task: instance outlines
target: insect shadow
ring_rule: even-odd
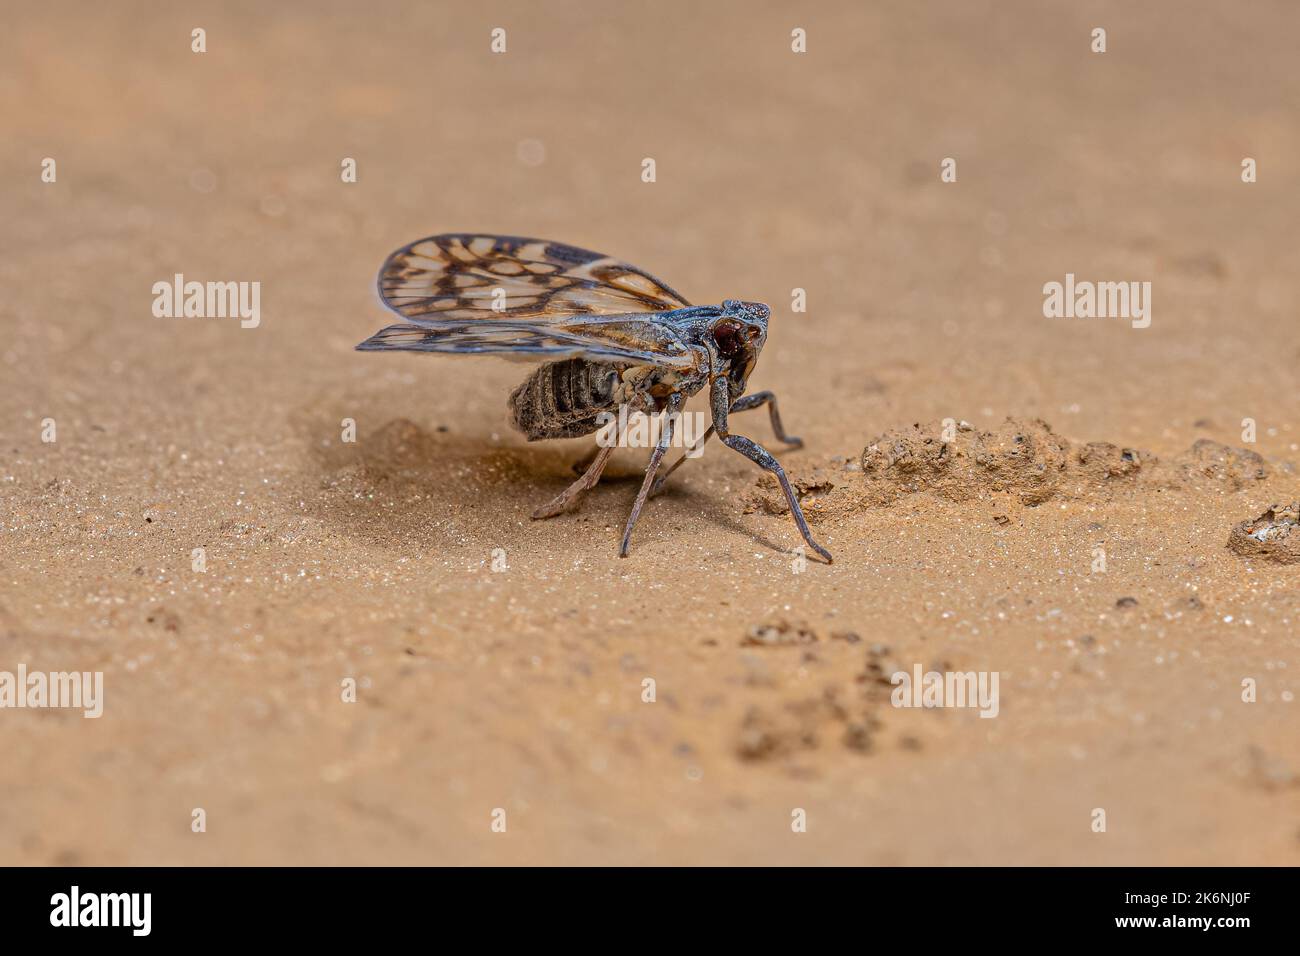
[[[580,440],[539,446],[492,445],[483,436],[491,431],[490,423],[462,423],[452,427],[431,421],[422,425],[401,416],[383,420],[383,412],[355,400],[322,415],[329,402],[325,396],[291,415],[293,430],[312,460],[310,470],[325,495],[304,497],[309,515],[376,549],[412,550],[461,544],[467,534],[488,541],[498,541],[503,524],[532,512],[538,500],[569,484],[590,462],[591,455]],[[734,518],[727,503],[688,484],[669,483],[655,499],[689,508],[691,519],[700,516],[773,552],[785,552],[788,547]],[[618,448],[610,458],[603,480],[621,489],[641,482],[647,448]],[[622,494],[596,494],[591,499],[590,520],[618,525],[625,504]],[[345,406],[362,423],[353,442],[343,442],[332,423],[343,419]]]

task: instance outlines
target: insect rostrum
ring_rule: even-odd
[[[804,541],[829,563],[831,554],[813,540],[796,495],[779,463],[763,446],[730,431],[729,414],[767,405],[777,439],[794,448],[803,442],[785,433],[771,392],[743,395],[766,338],[770,309],[765,304],[726,299],[720,306],[692,306],[681,295],[645,271],[601,254],[546,240],[478,234],[443,234],[413,242],[388,256],[377,280],[382,301],[405,320],[383,329],[356,347],[360,350],[404,350],[489,355],[544,362],[509,397],[514,425],[531,440],[574,437],[597,431],[601,414],[623,407],[648,414],[680,412],[687,398],[709,386],[712,423],[699,445],[716,432],[726,445],[776,475]],[[653,452],[621,542],[620,556],[627,556],[632,532],[646,499],[657,493],[685,456],[657,478],[678,415],[669,414]],[[616,443],[599,449],[583,475],[556,498],[534,511],[533,518],[549,518],[572,508],[598,481]]]

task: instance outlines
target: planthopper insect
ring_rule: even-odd
[[[623,534],[619,554],[626,558],[632,533],[646,500],[659,492],[669,475],[716,433],[725,444],[777,477],[800,533],[809,547],[830,563],[831,554],[813,540],[797,498],[779,462],[759,444],[730,430],[729,415],[767,405],[776,437],[790,447],[802,446],[801,439],[785,434],[772,392],[743,393],[765,341],[770,310],[766,304],[727,300],[720,306],[691,306],[684,297],[643,270],[601,254],[546,240],[478,234],[445,234],[415,241],[388,256],[377,282],[383,303],[404,318],[356,346],[360,350],[401,350],[492,355],[545,362],[509,396],[514,425],[531,440],[575,437],[595,432],[621,407],[647,414],[668,413]],[[662,476],[657,475],[685,401],[708,385],[712,425]],[[580,478],[533,514],[534,519],[554,517],[575,506],[598,481],[618,440],[601,446]]]

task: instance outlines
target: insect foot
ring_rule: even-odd
[[[829,564],[833,562],[832,554],[813,539],[797,497],[782,467],[769,452],[748,438],[737,435],[726,435],[722,439],[725,444],[771,473],[776,477],[787,500],[792,515],[805,542]]]

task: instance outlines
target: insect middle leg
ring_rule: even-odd
[[[829,563],[833,561],[831,554],[813,539],[795,493],[781,465],[766,449],[746,437],[729,433],[728,413],[731,407],[727,380],[723,378],[714,379],[710,396],[714,427],[722,440],[726,445],[775,475],[784,493],[796,524],[805,542]]]
[[[661,462],[671,442],[674,427],[684,400],[679,392],[669,396],[664,422],[659,441],[652,453],[643,482],[628,520],[619,550],[619,557],[627,557],[633,529],[648,496]]]
[[[802,438],[787,435],[780,418],[776,396],[769,390],[738,398],[730,407],[730,413],[746,411],[768,405],[773,431],[778,440],[793,448],[803,447]],[[673,472],[691,457],[699,457],[695,453],[697,449],[702,449],[715,431],[715,427],[710,425],[703,437],[674,462],[672,466],[656,481],[651,490],[650,497],[657,495]]]
[[[620,444],[622,433],[621,427],[617,432],[614,441],[607,445],[599,445],[585,472],[574,482],[551,501],[535,510],[531,517],[535,520],[545,519],[557,516],[575,506],[588,491],[597,484],[615,448]]]

